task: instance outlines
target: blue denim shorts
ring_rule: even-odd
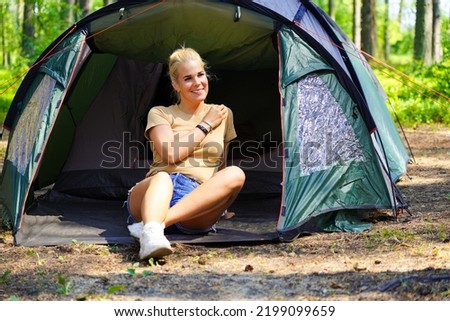
[[[171,201],[169,206],[171,207],[178,203],[181,199],[187,195],[200,185],[196,180],[185,175],[180,173],[168,174],[171,178],[173,185],[173,193]],[[203,230],[198,230],[190,229],[183,227],[180,223],[176,223],[170,226],[165,229],[165,234],[205,234],[215,229],[213,227]],[[129,206],[129,199],[133,186],[128,192],[128,197],[124,205],[127,209],[129,215],[128,224],[135,223],[135,221],[131,214]]]
[[[174,188],[172,198],[170,202],[170,207],[174,206],[177,203],[184,197],[187,195],[200,185],[196,180],[185,175],[180,173],[177,173],[168,175],[171,177]]]

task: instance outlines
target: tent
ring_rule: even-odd
[[[153,157],[143,134],[148,109],[156,105],[169,105],[173,100],[165,61],[171,52],[182,45],[196,49],[208,63],[212,76],[208,101],[223,103],[233,110],[238,138],[231,146],[227,161],[244,169],[248,179],[233,209],[237,214],[231,221],[218,221],[218,232],[205,236],[170,235],[172,241],[198,242],[291,241],[303,233],[313,231],[351,231],[369,228],[360,217],[367,210],[408,208],[395,183],[405,172],[409,158],[385,102],[385,95],[372,70],[362,54],[334,22],[310,0],[251,0],[143,1],[125,0],[107,6],[86,17],[62,33],[41,55],[26,75],[14,98],[4,123],[8,136],[8,148],[2,172],[1,193],[4,221],[11,225],[17,245],[46,245],[79,242],[127,244],[133,241],[126,228],[127,216],[122,206],[128,189],[144,176]]]

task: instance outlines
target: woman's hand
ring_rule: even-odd
[[[212,105],[210,109],[203,119],[204,122],[208,124],[213,128],[210,129],[213,129],[219,126],[223,120],[227,117],[228,111],[228,109],[223,105]]]

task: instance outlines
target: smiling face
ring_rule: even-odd
[[[180,102],[184,104],[194,105],[198,105],[206,99],[208,92],[208,80],[206,72],[204,68],[200,62],[195,60],[192,60],[178,64],[178,76],[176,80],[172,82],[172,85],[179,95]]]

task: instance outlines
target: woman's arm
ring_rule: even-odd
[[[224,145],[224,150],[221,161],[221,165],[220,165],[218,170],[221,170],[227,167],[227,159],[229,146],[229,142],[225,142]]]
[[[174,133],[170,125],[160,124],[149,129],[147,135],[151,140],[156,151],[167,164],[175,164],[187,158],[191,154],[192,154],[206,135],[201,129],[196,127],[188,133],[181,135]],[[221,105],[213,105],[203,119],[204,123],[200,124],[209,128],[210,124],[213,130],[215,128],[227,117],[228,110]]]
[[[148,136],[152,142],[156,151],[161,157],[163,161],[169,164],[175,164],[187,158],[197,147],[206,135],[199,128],[195,128],[183,136],[175,134],[169,125],[158,125],[149,129]]]

